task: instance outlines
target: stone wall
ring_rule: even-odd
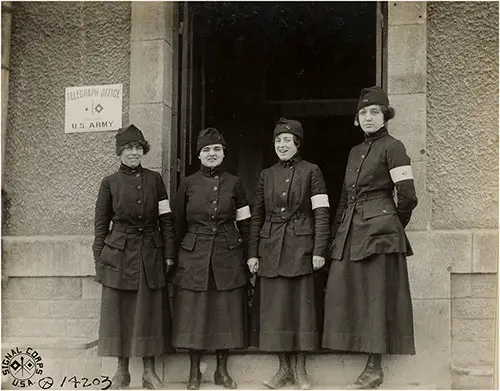
[[[3,175],[9,206],[3,219],[3,235],[73,235],[92,234],[95,199],[101,178],[116,169],[118,162],[115,152],[113,132],[80,133],[64,134],[65,87],[74,86],[124,83],[123,123],[129,120],[130,28],[131,4],[124,2],[13,2],[8,119],[5,150],[6,154]]]
[[[432,199],[431,232],[442,232],[440,236],[432,235],[439,250],[436,254],[439,263],[446,261],[446,266],[451,273],[451,387],[456,388],[492,388],[495,323],[498,257],[498,30],[498,3],[492,2],[461,3],[428,3],[428,33],[427,148],[428,152],[427,187]]]

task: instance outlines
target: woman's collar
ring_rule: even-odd
[[[221,170],[221,165],[214,167],[208,167],[201,164],[200,167],[199,171],[204,175],[207,176],[214,176],[220,174]]]

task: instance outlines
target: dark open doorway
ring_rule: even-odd
[[[262,2],[198,2],[180,5],[183,37],[180,47],[178,80],[179,112],[177,127],[179,135],[176,152],[181,161],[178,168],[180,177],[193,173],[199,166],[195,148],[196,134],[204,127],[213,126],[223,131],[230,148],[225,164],[227,170],[242,177],[249,198],[253,193],[253,189],[260,170],[275,163],[276,159],[272,144],[272,129],[281,116],[302,121],[305,131],[305,141],[302,152],[303,158],[319,165],[327,183],[332,209],[336,206],[349,149],[363,138],[360,130],[353,126],[356,101],[361,88],[382,83],[380,12],[380,4],[373,2],[288,2],[284,3]]]
[[[333,215],[337,206],[348,155],[351,148],[362,140],[362,132],[353,123],[358,95],[362,87],[384,84],[382,12],[382,4],[374,2],[202,2],[179,4],[179,18],[182,33],[178,48],[176,95],[178,112],[174,122],[174,156],[179,159],[172,160],[179,174],[172,182],[174,194],[179,179],[198,170],[199,164],[195,148],[197,133],[204,128],[212,125],[222,131],[229,146],[229,152],[224,163],[226,169],[241,178],[250,201],[260,171],[277,162],[272,142],[272,132],[280,116],[300,120],[305,130],[305,140],[301,153],[303,158],[318,165],[322,170],[327,186]],[[318,301],[322,301],[322,291],[327,273],[318,273]]]

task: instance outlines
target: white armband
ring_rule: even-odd
[[[389,171],[392,181],[395,183],[399,182],[404,180],[413,179],[412,169],[410,165],[405,165],[407,166],[401,166],[394,168]]]
[[[158,202],[158,206],[159,214],[160,215],[168,213],[171,213],[171,210],[168,199],[166,199]]]
[[[328,196],[327,194],[318,194],[316,195],[311,197],[312,208],[313,210],[317,208],[324,207],[330,207],[329,203]]]
[[[240,208],[236,210],[236,221],[239,221],[244,220],[251,217],[251,214],[250,209],[248,205],[245,206]]]

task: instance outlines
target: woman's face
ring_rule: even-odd
[[[275,151],[278,156],[280,160],[285,161],[289,160],[296,154],[298,149],[294,142],[294,138],[293,134],[289,133],[282,133],[275,137],[274,141]]]
[[[379,105],[371,105],[361,109],[358,113],[359,123],[363,131],[368,134],[377,132],[380,128],[384,126],[384,116],[382,111]]]
[[[212,144],[203,147],[200,151],[199,156],[202,165],[209,167],[215,167],[219,166],[222,162],[224,158],[224,150],[222,144]]]
[[[120,158],[122,163],[127,166],[131,168],[135,168],[139,165],[144,154],[142,146],[137,144],[127,144],[121,153]]]

